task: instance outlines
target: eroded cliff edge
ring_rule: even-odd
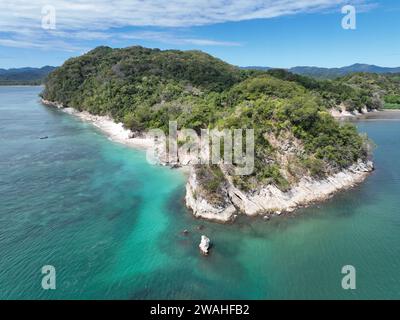
[[[283,191],[273,185],[265,185],[251,192],[245,192],[240,190],[233,185],[230,177],[226,177],[225,183],[221,186],[220,197],[216,199],[208,194],[201,186],[199,182],[199,177],[198,168],[192,166],[186,188],[186,206],[192,210],[194,216],[220,222],[226,222],[233,221],[239,213],[251,216],[261,215],[267,217],[292,212],[300,207],[307,206],[313,203],[323,201],[329,198],[339,191],[353,187],[363,181],[374,169],[373,162],[360,160],[349,168],[320,180],[307,176],[303,177],[297,184],[293,186],[287,191]]]

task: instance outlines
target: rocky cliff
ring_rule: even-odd
[[[232,221],[236,218],[238,214],[244,214],[250,216],[262,215],[267,217],[292,212],[297,208],[328,199],[337,192],[345,189],[350,188],[363,181],[374,168],[371,161],[362,162],[361,160],[349,168],[320,180],[309,176],[304,177],[287,191],[283,191],[272,185],[261,186],[256,191],[250,192],[245,192],[240,190],[233,185],[229,176],[226,176],[226,182],[222,189],[222,201],[217,202],[209,201],[208,195],[202,189],[199,181],[196,167],[192,167],[186,189],[186,206],[191,209],[196,217],[203,218],[220,222],[227,222]]]

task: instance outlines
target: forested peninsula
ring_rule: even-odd
[[[235,164],[225,164],[193,165],[190,160],[178,159],[178,164],[190,166],[190,174],[186,189],[186,203],[196,216],[223,222],[233,220],[239,214],[271,216],[293,211],[297,207],[325,199],[336,192],[360,182],[374,169],[370,160],[371,144],[367,137],[360,135],[353,124],[340,122],[331,115],[335,112],[363,113],[381,109],[386,105],[394,107],[400,104],[400,78],[396,75],[354,74],[332,80],[319,80],[281,70],[246,70],[231,65],[200,51],[186,51],[149,49],[136,46],[122,49],[99,47],[79,57],[68,60],[47,77],[42,95],[44,102],[89,115],[93,121],[104,116],[119,124],[129,134],[126,139],[139,139],[146,136],[146,130],[157,128],[167,132],[171,121],[177,121],[178,130],[193,129],[199,133],[203,128],[230,129],[254,129],[255,144],[254,171],[249,175],[232,175]]]

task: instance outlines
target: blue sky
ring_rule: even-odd
[[[255,65],[277,67],[291,67],[301,65],[336,67],[359,63],[377,64],[383,66],[400,66],[400,0],[358,0],[354,1],[332,0],[184,0],[77,0],[73,1],[61,0],[46,1],[2,0],[0,4],[0,68],[6,68],[27,66],[60,65],[69,57],[78,56],[99,45],[107,45],[113,47],[124,47],[134,45],[165,49],[202,50],[233,64],[243,66]],[[347,4],[354,5],[357,11],[357,21],[356,30],[344,30],[340,22],[344,16],[340,9]],[[49,12],[47,6],[50,2],[55,10],[55,29],[42,29],[42,18]]]

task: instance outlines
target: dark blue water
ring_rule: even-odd
[[[400,121],[371,121],[358,123],[360,130],[367,133],[376,142],[375,159],[377,169],[366,182],[352,190],[344,192],[324,204],[301,210],[296,216],[275,218],[268,222],[258,219],[240,219],[235,225],[219,225],[194,219],[183,205],[185,175],[179,171],[148,165],[142,151],[133,150],[113,142],[90,125],[57,110],[40,105],[38,99],[39,87],[0,87],[0,299],[38,298],[97,299],[206,299],[227,298],[254,299],[287,298],[400,298],[400,170],[398,166],[400,155]],[[347,292],[341,288],[341,267],[350,264],[357,269],[357,290]],[[57,290],[46,291],[41,288],[41,267],[52,264],[56,269]],[[201,257],[197,247],[201,234],[207,234],[215,245],[209,257]],[[190,230],[187,236],[181,234],[184,229]],[[201,225],[205,226],[201,232],[196,228]]]

